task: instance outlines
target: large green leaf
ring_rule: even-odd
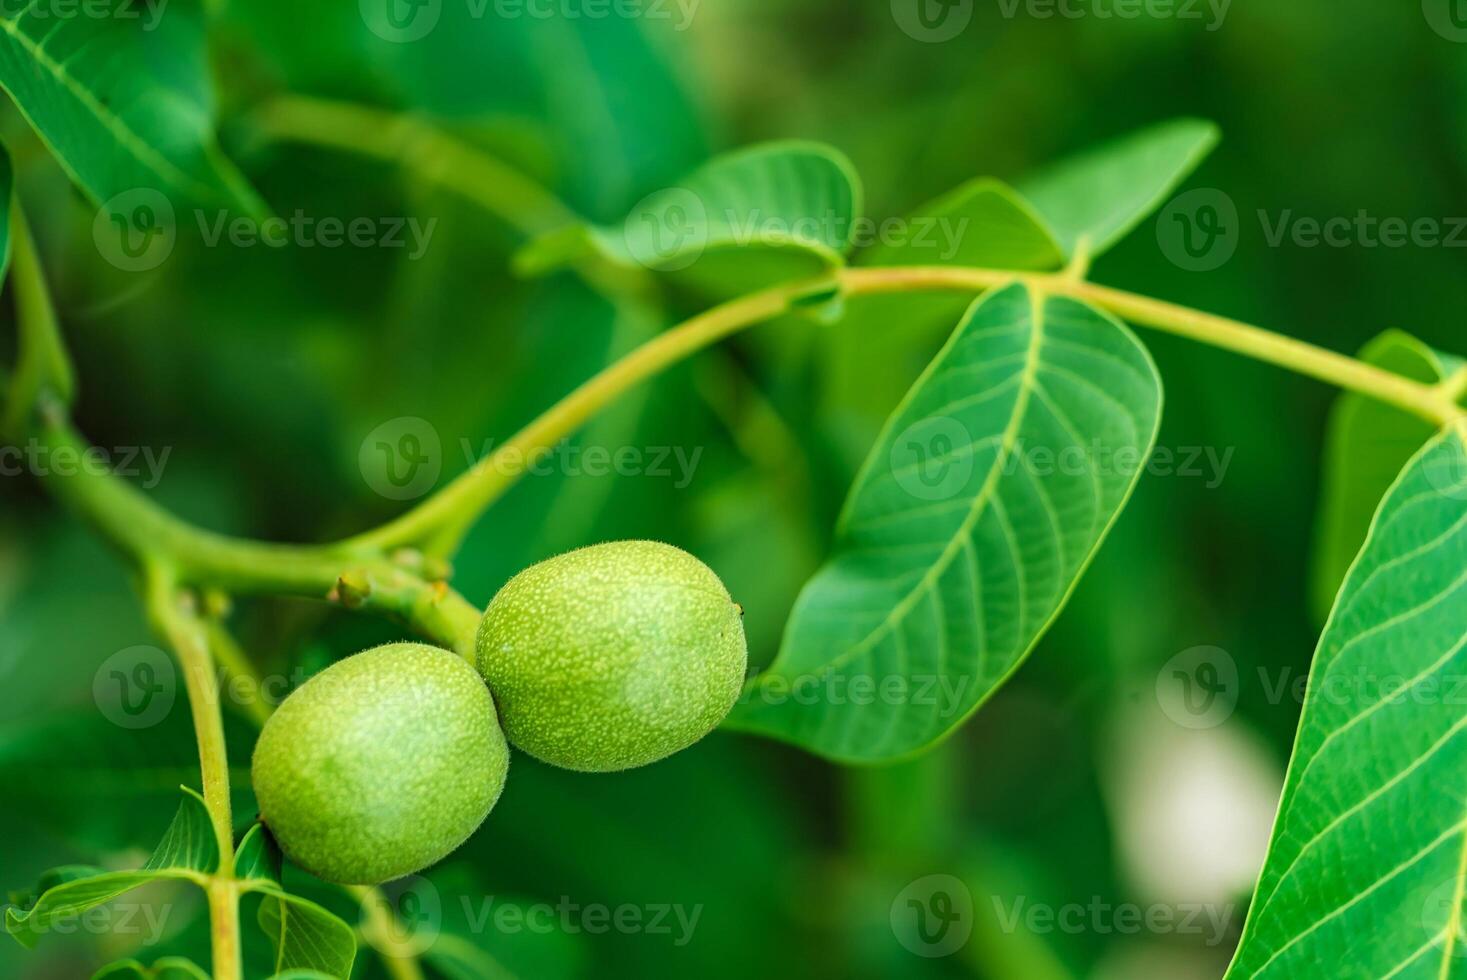
[[[1328,432],[1319,521],[1312,574],[1312,598],[1319,619],[1325,619],[1349,568],[1360,549],[1379,502],[1409,459],[1435,434],[1435,427],[1414,415],[1361,394],[1347,391],[1339,398],[1332,413]],[[1426,384],[1438,383],[1467,367],[1467,361],[1434,350],[1402,331],[1390,330],[1370,342],[1358,356],[1366,362]]]
[[[1058,164],[1020,182],[1019,188],[1054,229],[1067,254],[1074,254],[1081,237],[1088,239],[1091,256],[1097,256],[1110,248],[1165,202],[1169,194],[1200,164],[1218,142],[1219,134],[1215,124],[1197,119],[1178,119],[1142,130]]]
[[[676,186],[654,193],[637,204],[619,227],[574,226],[534,242],[522,252],[516,262],[523,271],[537,274],[594,254],[620,266],[678,273],[700,286],[723,293],[744,292],[770,283],[808,276],[843,265],[862,205],[859,180],[847,158],[827,146],[797,140],[763,144],[715,158]]]
[[[778,660],[751,684],[729,724],[791,741],[831,758],[856,762],[895,758],[922,748],[947,734],[993,692],[1027,655],[1061,608],[1133,489],[1156,438],[1161,402],[1161,383],[1149,355],[1122,323],[1086,305],[1015,284],[979,300],[895,413],[856,480],[841,518],[835,555],[806,587],[795,606]]]
[[[356,934],[350,925],[317,903],[287,892],[281,884],[282,859],[278,846],[261,824],[255,824],[247,833],[236,850],[234,865],[236,873],[244,883],[244,890],[262,896],[257,918],[259,925],[269,938],[276,952],[274,969],[279,973],[318,971],[332,977],[344,978],[350,975],[356,952]]]
[[[1229,978],[1446,978],[1467,976],[1463,931],[1467,884],[1467,725],[1461,690],[1467,659],[1467,422],[1428,442],[1401,474],[1378,511],[1365,545],[1347,578],[1320,642],[1270,849]]]
[[[145,865],[135,871],[107,872],[95,868],[74,866],[55,869],[43,877],[34,897],[22,907],[7,908],[5,919],[6,930],[25,946],[32,946],[59,921],[66,921],[142,885],[162,879],[177,879],[202,884],[206,876],[218,870],[220,856],[208,810],[199,794],[185,787],[183,800],[172,824]]]
[[[196,0],[176,0],[170,4],[135,8],[136,17],[78,15],[60,16],[44,3],[32,3],[0,13],[0,82],[77,184],[99,204],[127,191],[149,190],[174,201],[236,206],[252,214],[262,210],[257,198],[218,148],[214,133],[214,107],[206,55],[203,14]]]

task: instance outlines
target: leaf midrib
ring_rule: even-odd
[[[50,56],[43,46],[20,29],[19,18],[0,18],[0,30],[12,38],[39,66],[43,68],[85,109],[106,129],[116,137],[120,145],[143,166],[192,196],[208,189],[158,153],[117,114],[109,112],[81,82],[69,73],[64,65]],[[49,141],[22,101],[11,92],[13,100],[35,130],[49,145]],[[73,168],[64,154],[54,154],[69,172]],[[70,176],[80,185],[87,186],[73,171]]]
[[[1047,297],[1033,288],[1025,287],[1030,301],[1032,328],[1013,413],[1001,439],[995,459],[967,516],[929,569],[892,609],[867,635],[819,669],[813,676],[818,679],[850,662],[870,648],[881,636],[904,618],[919,599],[947,569],[975,524],[987,510],[1028,413],[1029,403],[1036,381],[1040,353],[1045,335],[1044,307]],[[767,684],[769,675],[760,684]]]

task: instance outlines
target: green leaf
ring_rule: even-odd
[[[256,823],[247,832],[236,850],[234,868],[246,891],[257,893],[263,898],[257,917],[260,926],[270,939],[276,953],[274,969],[278,972],[303,971],[303,975],[316,970],[331,977],[349,977],[356,950],[355,931],[351,926],[321,905],[300,896],[288,893],[281,884],[283,859],[278,844],[262,824]]]
[[[104,872],[99,869],[74,866],[56,869],[44,876],[37,890],[39,894],[22,909],[14,907],[6,909],[6,930],[24,945],[33,947],[40,936],[59,920],[71,918],[144,884],[161,879],[180,879],[202,884],[205,876],[219,869],[220,856],[209,814],[202,798],[193,790],[183,787],[184,799],[170,827],[146,864],[138,871]]]
[[[941,739],[976,709],[1022,661],[1055,618],[1132,491],[1156,438],[1161,402],[1161,383],[1148,353],[1120,322],[1074,299],[1041,296],[1017,283],[980,299],[889,421],[851,491],[838,527],[836,554],[800,594],[773,667],[752,682],[730,720],[733,727],[782,738],[834,759],[859,763],[901,757]]]
[[[1193,119],[1179,119],[1147,128],[1053,166],[1019,183],[1019,189],[1050,224],[1068,255],[1073,255],[1081,238],[1088,238],[1091,257],[1101,255],[1165,202],[1168,196],[1207,156],[1219,140],[1218,128],[1210,122]]]
[[[1320,621],[1326,617],[1350,566],[1359,551],[1379,503],[1404,466],[1435,433],[1436,427],[1414,415],[1358,393],[1346,392],[1338,398],[1329,422],[1318,528],[1312,572],[1312,599]],[[1358,355],[1363,361],[1426,384],[1435,384],[1467,368],[1467,361],[1434,350],[1402,331],[1390,330],[1371,341]]]
[[[1409,464],[1385,497],[1325,628],[1310,676],[1303,714],[1271,844],[1230,978],[1361,977],[1467,977],[1463,932],[1467,879],[1467,728],[1460,692],[1467,649],[1467,422],[1430,441]]]
[[[283,859],[278,846],[262,824],[256,823],[246,833],[237,848],[234,860],[234,873],[237,878],[244,882],[261,881],[278,885],[281,881]]]
[[[197,2],[177,2],[138,10],[138,18],[82,16],[57,17],[42,4],[30,4],[0,15],[0,83],[74,180],[98,204],[125,192],[147,189],[174,201],[237,206],[249,213],[261,213],[261,203],[217,147],[202,13]]]
[[[858,258],[862,265],[944,265],[989,267],[1030,271],[1050,270],[1064,263],[1065,253],[1034,207],[1008,185],[993,178],[977,178],[914,210],[902,221],[900,237],[879,241]]]
[[[165,957],[157,960],[149,967],[136,960],[131,959],[110,964],[93,974],[92,980],[210,980],[209,974],[190,960],[180,957]]]
[[[785,141],[759,145],[714,159],[676,186],[654,193],[635,206],[619,228],[575,226],[534,241],[516,257],[520,271],[537,275],[593,255],[623,267],[677,273],[700,287],[723,293],[743,293],[772,283],[814,275],[843,266],[861,207],[860,182],[849,161],[837,151],[816,143]]]

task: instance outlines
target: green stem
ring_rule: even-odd
[[[224,736],[218,680],[203,624],[192,605],[192,597],[180,590],[171,569],[152,560],[144,564],[144,601],[156,629],[171,644],[182,668],[198,745],[203,791],[221,860],[205,889],[210,912],[214,979],[219,980],[240,980],[242,966],[237,887],[233,879],[233,832],[227,750]]]
[[[731,335],[789,311],[795,300],[809,290],[812,280],[772,288],[720,305],[668,330],[598,373],[428,500],[393,521],[345,543],[350,547],[382,549],[418,543],[450,529],[464,528],[516,481],[536,454],[547,452],[620,394],[683,359]],[[979,292],[1023,279],[1045,292],[1082,299],[1132,322],[1255,358],[1390,403],[1439,425],[1459,417],[1460,411],[1436,389],[1332,351],[1236,321],[1078,280],[1068,275],[1023,276],[1004,270],[952,267],[853,268],[842,273],[842,283],[849,295],[941,290]]]
[[[191,525],[166,512],[133,487],[103,469],[78,464],[59,474],[60,460],[82,461],[90,446],[61,419],[53,417],[35,434],[36,443],[53,460],[48,486],[65,503],[91,520],[117,547],[145,562],[166,563],[179,584],[213,587],[233,593],[285,595],[334,600],[349,608],[378,612],[396,618],[429,639],[471,657],[480,610],[444,583],[429,581],[402,564],[382,557],[383,551],[346,544],[318,547],[268,544],[216,534]]]
[[[72,398],[75,386],[73,369],[61,338],[55,314],[41,269],[36,247],[19,204],[10,206],[11,257],[13,265],[12,287],[15,296],[20,358],[10,383],[1,430],[9,437],[18,439],[28,428],[29,420],[44,395],[65,402]]]
[[[421,542],[445,527],[464,527],[518,479],[533,462],[625,391],[668,367],[730,335],[788,310],[792,301],[810,286],[803,282],[757,292],[714,308],[662,333],[592,377],[490,454],[418,507],[379,528],[346,542],[347,546],[364,549],[384,549]]]
[[[399,164],[423,181],[439,185],[463,195],[531,237],[579,221],[578,216],[537,183],[491,157],[464,144],[419,118],[369,107],[290,94],[265,105],[255,113],[254,121],[268,137],[335,148]]]

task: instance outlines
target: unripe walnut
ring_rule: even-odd
[[[401,877],[432,865],[456,849],[480,825],[501,794],[508,766],[508,749],[490,696],[481,678],[465,660],[440,648],[414,643],[395,643],[362,652],[334,664],[291,693],[265,725],[253,755],[252,776],[262,818],[289,857],[314,875],[338,883],[373,884]]]
[[[532,756],[561,767],[585,771],[616,771],[657,761],[698,741],[725,717],[739,696],[746,670],[747,652],[740,610],[714,572],[696,558],[670,545],[651,541],[627,541],[602,544],[566,553],[528,568],[507,583],[490,604],[478,633],[478,665],[496,699],[509,742]]]

